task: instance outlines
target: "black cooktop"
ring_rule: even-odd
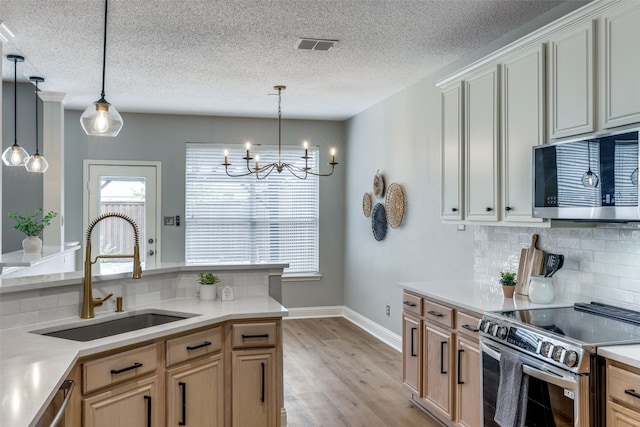
[[[560,337],[568,338],[586,345],[620,344],[631,343],[640,343],[640,312],[633,311],[598,303],[577,303],[571,307],[556,307],[552,308],[508,311],[497,313],[501,316],[517,322],[532,326],[542,332],[551,334]]]

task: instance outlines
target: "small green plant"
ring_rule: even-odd
[[[516,284],[516,273],[510,272],[502,272],[500,273],[501,277],[500,282],[503,286],[515,286]]]
[[[199,283],[203,285],[213,285],[220,282],[219,278],[211,273],[207,272],[202,272],[200,273],[199,274]]]
[[[22,232],[28,236],[38,236],[46,226],[51,225],[51,220],[57,216],[57,213],[50,211],[45,214],[43,209],[41,208],[36,210],[32,213],[26,216],[15,213],[8,213],[9,218],[14,219],[16,222],[13,227],[15,229]]]

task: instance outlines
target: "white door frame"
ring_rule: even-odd
[[[82,242],[83,251],[86,251],[86,236],[85,234],[90,222],[89,213],[89,170],[90,166],[138,166],[155,167],[156,173],[156,204],[155,211],[156,219],[155,240],[155,259],[156,265],[161,263],[161,249],[162,243],[161,232],[162,224],[161,219],[162,215],[161,208],[162,205],[161,200],[162,187],[161,182],[162,173],[160,161],[139,161],[117,160],[99,160],[83,159],[83,229]],[[141,250],[145,250],[146,242],[140,242]]]

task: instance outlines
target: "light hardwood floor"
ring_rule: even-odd
[[[420,426],[435,427],[440,425],[422,411],[409,402],[410,393],[402,386],[402,359],[401,354],[345,319],[337,317],[328,318],[289,320],[283,320],[285,406],[287,410],[289,427],[336,427],[340,426],[359,427],[407,427]]]

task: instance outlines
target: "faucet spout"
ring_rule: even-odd
[[[104,298],[94,298],[92,294],[92,265],[97,262],[100,258],[133,258],[133,266],[132,279],[140,279],[142,276],[142,270],[139,253],[139,231],[138,227],[132,219],[126,215],[112,212],[103,214],[94,219],[89,226],[86,233],[86,246],[84,266],[83,293],[83,301],[81,314],[80,318],[93,318],[95,315],[95,307],[101,306],[112,294],[108,295]],[[134,234],[134,245],[133,254],[127,255],[99,255],[91,262],[91,237],[94,227],[101,221],[109,217],[120,218],[126,221],[132,226]]]

